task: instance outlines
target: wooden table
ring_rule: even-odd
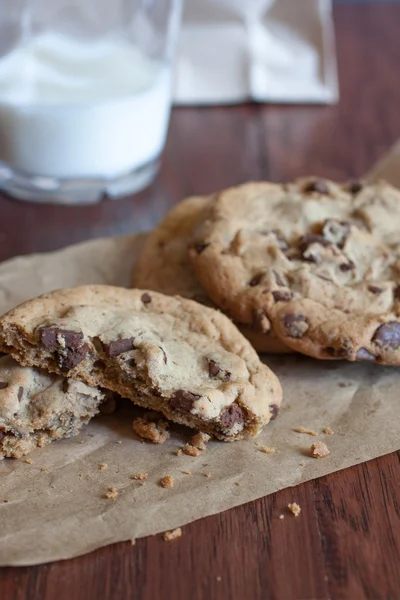
[[[30,568],[5,568],[1,570],[0,598],[12,600],[83,600],[102,599],[173,600],[342,599],[400,599],[400,453],[395,453],[290,489],[184,527],[182,539],[166,544],[159,536],[140,540],[134,548],[128,543],[116,544],[77,559]],[[50,250],[88,238],[137,231],[152,227],[173,204],[188,194],[208,192],[251,179],[286,180],[303,174],[316,173],[341,180],[363,174],[400,135],[400,5],[390,4],[338,5],[334,8],[342,101],[336,107],[294,107],[246,105],[232,108],[174,109],[162,171],[152,187],[136,197],[84,208],[30,205],[0,198],[0,259],[35,251]],[[303,507],[300,518],[271,519],[294,499]]]

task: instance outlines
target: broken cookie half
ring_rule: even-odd
[[[25,303],[0,318],[0,350],[13,355],[21,364],[33,366],[96,386],[111,390],[141,406],[162,412],[168,419],[204,431],[224,440],[233,440],[257,434],[263,425],[276,416],[282,397],[281,387],[277,378],[267,366],[260,361],[257,354],[228,318],[217,311],[178,297],[170,297],[157,293],[106,286],[85,286],[53,292]]]
[[[9,356],[0,357],[0,458],[8,457],[19,458],[27,454],[37,447],[42,447],[57,439],[68,438],[78,434],[82,428],[99,411],[99,407],[104,398],[104,393],[83,383],[48,373],[36,368],[22,367]]]

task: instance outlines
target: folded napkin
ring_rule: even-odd
[[[176,105],[198,105],[233,104],[251,100],[262,102],[297,103],[334,103],[338,98],[338,93],[331,0],[185,0],[182,27],[177,53],[174,101]]]

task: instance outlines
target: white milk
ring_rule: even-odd
[[[127,42],[112,39],[91,43],[76,42],[53,33],[39,36],[0,59],[0,160],[12,168],[26,173],[58,178],[101,177],[117,177],[149,162],[160,154],[164,144],[168,125],[170,94],[170,69],[148,58]]]

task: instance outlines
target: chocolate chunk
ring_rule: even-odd
[[[176,409],[188,412],[192,409],[193,403],[202,396],[183,390],[177,390],[173,395],[170,401],[170,405],[175,409]]]
[[[365,348],[362,347],[357,350],[356,355],[356,359],[358,360],[371,361],[375,361],[376,357],[372,354]]]
[[[127,352],[134,349],[134,337],[124,338],[109,342],[103,344],[103,348],[105,352],[107,357],[112,358],[116,357],[123,353]]]
[[[368,288],[369,291],[375,295],[381,294],[383,292],[383,288],[378,287],[373,285],[369,285]]]
[[[208,369],[210,377],[215,377],[219,374],[220,370],[220,368],[216,362],[214,360],[210,359],[208,361]]]
[[[141,300],[145,305],[151,303],[151,297],[147,292],[143,294],[142,293]]]
[[[210,245],[207,243],[197,243],[194,247],[197,253],[200,254]]]
[[[208,368],[210,377],[216,377],[220,374],[220,379],[224,382],[226,382],[230,380],[231,374],[229,371],[223,370],[221,368],[214,360],[210,359],[208,361]]]
[[[322,234],[325,239],[329,242],[337,245],[341,250],[344,246],[350,231],[350,224],[345,221],[340,221],[333,219],[326,219],[322,227]]]
[[[323,247],[327,247],[331,245],[329,241],[325,239],[322,235],[312,234],[311,233],[305,235],[300,238],[299,243],[299,249],[303,260],[310,262],[317,262],[316,257],[312,254],[309,253],[305,254],[311,245],[317,244]]]
[[[294,297],[293,296],[292,292],[281,290],[277,290],[272,292],[272,296],[273,296],[275,302],[283,301],[286,302],[292,299]]]
[[[83,333],[74,331],[67,330],[56,327],[42,327],[39,333],[40,337],[40,341],[44,347],[52,349],[63,347],[63,344],[58,341],[63,339],[65,343],[65,347],[75,349],[79,347],[82,344],[84,337]]]
[[[64,379],[62,383],[62,391],[65,393],[67,393],[69,389],[69,381],[68,379]]]
[[[400,285],[396,285],[398,286],[394,289],[393,295],[394,293],[394,297],[396,300],[400,300]]]
[[[263,333],[269,333],[271,329],[271,325],[270,321],[267,316],[266,313],[263,309],[253,309],[253,324],[255,328]]]
[[[291,313],[284,316],[283,320],[283,324],[287,334],[291,337],[296,338],[301,338],[307,330],[309,326],[307,320],[305,316],[301,314],[295,314]]]
[[[363,185],[360,181],[354,180],[349,182],[348,181],[347,187],[346,185],[348,191],[352,194],[356,194],[362,190],[363,189]]]
[[[346,272],[354,269],[355,267],[355,263],[352,261],[347,262],[349,263],[343,263],[339,265],[339,269],[344,272]]]
[[[322,235],[315,234],[309,233],[311,234],[306,234],[300,238],[299,243],[299,248],[302,253],[309,248],[312,244],[317,244],[326,247],[331,245],[329,241],[325,239]]]
[[[17,395],[18,399],[18,401],[21,401],[22,397],[23,397],[24,389],[22,386],[19,386]]]
[[[89,344],[85,344],[77,349],[64,349],[60,350],[57,354],[57,365],[63,372],[67,372],[75,367],[83,361],[86,357],[90,350]]]
[[[371,340],[384,348],[397,349],[400,345],[400,323],[395,321],[391,321],[378,327],[373,336]]]
[[[253,287],[259,284],[264,275],[264,273],[259,273],[261,274],[256,275],[250,280],[249,285],[249,286]]]
[[[270,420],[275,420],[279,412],[279,407],[275,404],[271,404],[269,407],[271,415]]]
[[[316,192],[320,194],[327,194],[329,193],[329,189],[326,182],[322,179],[316,179],[314,180],[309,182],[304,186],[303,191],[307,193],[308,192]]]
[[[234,425],[239,423],[243,423],[245,419],[243,410],[240,406],[236,404],[232,404],[232,405],[226,408],[221,412],[220,417],[220,423],[224,429],[231,429]]]
[[[9,383],[0,381],[0,390],[2,389],[6,389],[9,385]]]
[[[274,270],[273,272],[275,277],[275,280],[278,286],[286,286],[287,284],[287,283],[284,278],[281,274]]]

